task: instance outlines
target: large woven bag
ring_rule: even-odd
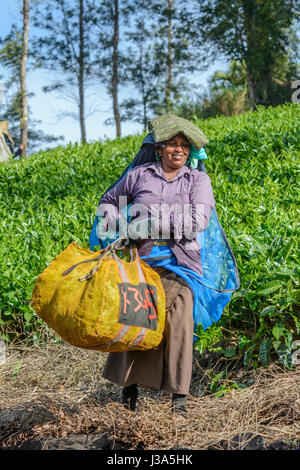
[[[82,348],[110,352],[118,352],[130,350],[145,350],[157,347],[162,339],[165,320],[165,294],[159,275],[137,255],[136,249],[130,250],[131,254],[129,261],[120,258],[116,253],[117,242],[96,253],[82,248],[72,242],[37,278],[32,294],[32,304],[36,313],[40,317],[68,343]]]

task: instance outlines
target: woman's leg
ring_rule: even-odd
[[[134,384],[127,387],[124,387],[122,393],[122,403],[126,409],[128,409],[132,411],[135,411],[138,394],[138,389],[137,384]]]
[[[180,395],[187,395],[189,391],[192,373],[193,353],[193,294],[187,283],[181,278],[173,273],[169,273],[171,274],[161,278],[166,293],[166,297],[169,297],[170,304],[165,327],[164,359],[163,370],[163,377],[161,389],[170,393]]]
[[[187,395],[181,394],[172,394],[172,411],[175,413],[180,415],[184,417],[187,417]]]

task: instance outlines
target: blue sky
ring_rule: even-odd
[[[62,135],[65,137],[64,144],[79,141],[80,137],[79,123],[68,117],[58,119],[57,115],[59,111],[76,111],[76,107],[53,93],[45,95],[42,91],[42,87],[49,84],[56,76],[45,71],[40,70],[28,71],[27,80],[27,84],[29,92],[33,92],[35,96],[29,99],[29,103],[31,110],[31,118],[42,121],[37,127],[48,134],[57,135]],[[111,99],[107,94],[104,86],[99,83],[99,85],[91,87],[88,92],[87,100],[87,107],[94,106],[100,110],[88,117],[86,121],[87,137],[88,141],[98,140],[106,137],[115,138],[115,126],[106,126],[103,124],[106,119],[113,116]],[[21,16],[19,11],[21,0],[0,0],[0,37],[5,37],[8,33],[13,23],[21,25]],[[190,78],[193,83],[207,87],[207,79],[217,70],[228,68],[226,61],[218,61],[206,72],[199,73]],[[122,124],[122,136],[130,134],[136,134],[142,132],[142,126],[136,123],[127,122]],[[120,100],[132,95],[132,90],[122,88],[120,95]],[[6,77],[9,73],[0,65],[0,75]],[[50,144],[44,144],[45,148]]]

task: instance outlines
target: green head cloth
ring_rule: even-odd
[[[199,150],[208,143],[208,139],[196,125],[185,119],[169,113],[163,115],[153,119],[148,122],[149,131],[152,133],[155,142],[162,142],[170,139],[176,135],[180,133],[184,134],[185,136],[195,148],[197,150]]]

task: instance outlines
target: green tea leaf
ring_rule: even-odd
[[[270,313],[272,313],[277,310],[277,307],[275,306],[267,306],[269,307],[265,307],[260,313],[260,316],[265,316],[269,314]]]
[[[266,283],[263,289],[258,291],[256,291],[256,295],[267,295],[276,291],[282,287],[282,282],[276,280],[274,281],[273,281]]]
[[[229,348],[231,349],[224,350],[222,351],[225,357],[230,358],[234,356],[236,351],[235,352],[235,348]]]
[[[277,326],[274,326],[272,330],[272,333],[274,337],[278,340],[282,335],[283,334],[282,329]]]

